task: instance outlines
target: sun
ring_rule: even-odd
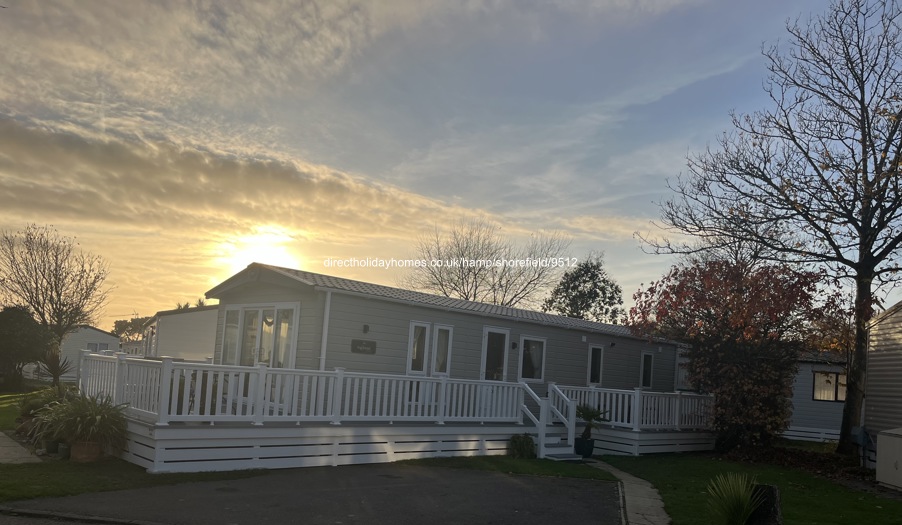
[[[297,238],[284,228],[272,226],[260,226],[255,228],[251,234],[222,242],[216,247],[217,258],[217,266],[228,271],[230,276],[236,274],[254,262],[262,263],[297,269],[301,268],[301,258],[294,250],[298,242]]]

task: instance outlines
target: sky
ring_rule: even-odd
[[[607,271],[622,287],[626,303],[641,284],[659,278],[676,259],[647,253],[635,232],[657,234],[658,203],[671,196],[667,184],[685,171],[686,157],[702,151],[730,127],[730,111],[745,113],[768,107],[762,46],[785,42],[787,20],[825,10],[825,2],[796,0],[728,2],[721,0],[530,0],[278,2],[156,2],[4,0],[0,23],[0,230],[17,231],[32,223],[54,227],[109,263],[110,301],[96,325],[109,331],[114,320],[149,315],[196,298],[254,260],[388,285],[398,284],[403,269],[326,267],[328,259],[413,259],[417,238],[465,219],[484,218],[517,243],[543,232],[560,232],[572,240],[567,255],[581,260],[593,251],[604,252]]]

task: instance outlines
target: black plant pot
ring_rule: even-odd
[[[579,437],[574,440],[574,452],[584,458],[589,458],[593,455],[594,449],[594,439],[588,439]]]
[[[47,454],[58,454],[60,442],[55,440],[46,440],[42,443]]]

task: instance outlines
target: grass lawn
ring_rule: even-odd
[[[46,497],[63,496],[89,492],[96,492],[174,484],[196,481],[210,481],[242,478],[261,474],[265,471],[243,471],[223,473],[179,474],[148,474],[144,469],[121,460],[110,458],[93,464],[79,464],[61,460],[51,460],[38,463],[13,465],[0,463],[0,502]],[[18,415],[18,399],[25,394],[19,393],[0,393],[0,430],[11,434],[15,427],[15,419]]]
[[[18,401],[19,399],[26,394],[20,393],[4,393],[0,395],[0,431],[7,430],[14,430],[15,426],[15,419],[19,416]]]
[[[265,471],[255,470],[251,471],[217,472],[189,474],[149,474],[142,468],[119,459],[109,458],[94,463],[80,464],[62,460],[54,460],[37,463],[13,465],[0,464],[0,502],[38,498],[63,496],[94,492],[140,488],[200,481],[212,481],[243,478],[265,474]]]
[[[620,469],[652,482],[659,491],[665,503],[666,510],[673,520],[674,525],[710,525],[706,508],[706,486],[715,475],[728,472],[743,472],[756,476],[759,483],[779,486],[784,521],[789,524],[806,525],[841,525],[856,524],[879,525],[899,525],[902,521],[902,502],[849,489],[833,482],[798,471],[767,465],[738,463],[718,459],[711,455],[675,454],[637,457],[605,456],[603,460]]]
[[[403,461],[398,464],[403,465],[419,465],[494,471],[513,474],[519,474],[563,477],[609,481],[617,481],[616,477],[605,471],[583,464],[534,459],[517,459],[507,456],[476,456],[472,457],[432,458]]]

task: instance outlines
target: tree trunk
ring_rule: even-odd
[[[864,396],[868,341],[868,326],[872,313],[872,277],[859,274],[856,278],[856,290],[854,319],[855,327],[855,334],[854,347],[848,360],[847,367],[847,387],[839,442],[836,453],[851,455],[857,451],[856,444],[852,439],[852,428],[862,424],[861,418]]]

